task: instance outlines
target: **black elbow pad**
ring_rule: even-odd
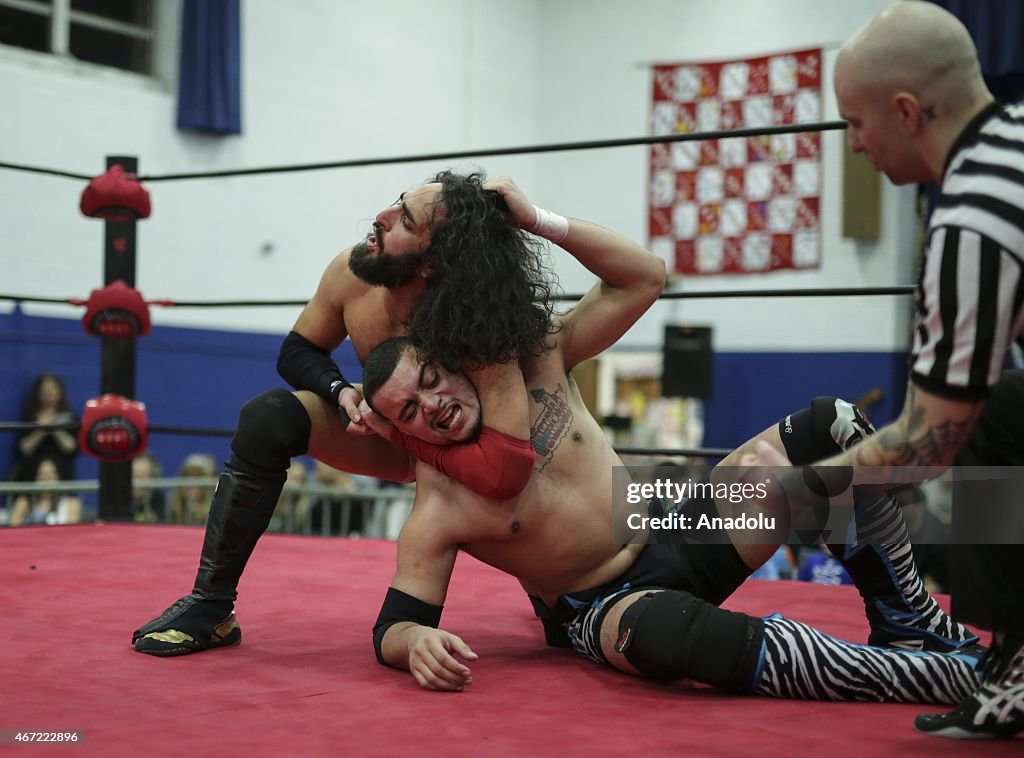
[[[344,379],[330,352],[311,342],[295,331],[291,331],[282,343],[277,362],[277,369],[282,378],[297,390],[309,390],[337,405],[338,397],[343,389],[352,385]]]

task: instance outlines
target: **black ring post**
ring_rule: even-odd
[[[128,220],[106,221],[104,244],[104,287],[119,279],[134,288],[136,276],[136,219],[132,217]],[[130,399],[135,399],[136,348],[135,339],[115,339],[103,337],[101,348],[101,394],[114,393]],[[121,521],[131,520],[131,461],[117,463],[99,463],[99,505],[98,512],[100,520]],[[107,171],[118,163],[128,174],[138,174],[138,158],[128,156],[108,156],[106,160]]]

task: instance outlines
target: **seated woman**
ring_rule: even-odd
[[[75,459],[79,452],[76,436],[66,428],[49,431],[33,429],[19,432],[13,468],[9,477],[14,481],[32,481],[38,463],[45,458],[50,458],[56,465],[61,480],[75,479]],[[37,424],[71,424],[77,421],[76,415],[71,408],[67,391],[61,377],[49,372],[38,376],[34,382],[24,406],[21,420]]]
[[[31,524],[61,524],[78,523],[81,519],[82,504],[80,498],[73,493],[41,489],[34,493],[18,495],[13,502],[10,525],[15,526]],[[51,458],[42,458],[37,463],[33,481],[40,484],[52,483],[60,481],[57,463]]]
[[[173,492],[170,509],[171,523],[200,525],[205,524],[209,513],[210,503],[214,490],[214,486],[179,486]],[[217,475],[216,461],[212,455],[201,453],[194,453],[187,456],[177,474],[178,479],[203,479],[212,478]]]

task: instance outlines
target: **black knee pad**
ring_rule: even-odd
[[[759,666],[764,632],[763,620],[739,613],[723,610],[686,592],[673,591],[647,593],[627,609],[620,619],[617,648],[640,673],[654,678],[671,680],[685,678],[738,692],[752,691]]]
[[[289,467],[291,458],[307,452],[312,423],[303,405],[292,393],[279,387],[261,394],[248,401],[241,409],[237,428],[231,443],[232,453],[242,462],[270,472],[283,472]]]
[[[795,465],[805,465],[822,460],[845,450],[874,433],[874,429],[863,413],[857,406],[834,396],[815,397],[810,406],[780,420],[778,428],[789,459]]]

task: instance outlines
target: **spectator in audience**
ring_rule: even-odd
[[[797,575],[797,580],[826,585],[851,585],[853,581],[841,563],[821,545],[807,549],[801,553]]]
[[[164,523],[168,521],[166,492],[161,489],[133,487],[132,506],[133,520],[139,522],[159,522]],[[133,485],[162,477],[162,468],[154,456],[148,453],[143,453],[132,460],[132,477]]]
[[[786,545],[780,545],[776,552],[760,567],[752,573],[750,578],[770,580],[787,580],[792,579],[795,567],[790,546]]]
[[[33,493],[19,494],[13,502],[10,526],[47,524],[51,525],[77,523],[81,520],[82,503],[79,497],[72,493],[60,492],[52,490],[41,489]],[[43,458],[37,461],[32,480],[38,484],[50,484],[61,481],[57,462],[51,458]]]
[[[171,507],[171,519],[174,523],[202,525],[206,523],[215,486],[178,486],[172,494]],[[217,465],[213,456],[205,453],[193,453],[186,458],[176,475],[180,478],[211,478],[217,475]]]
[[[63,430],[45,431],[41,429],[19,433],[14,463],[10,478],[16,481],[30,481],[34,478],[40,461],[50,459],[56,466],[60,480],[73,480],[75,476],[74,462],[78,452],[77,439],[73,431]],[[24,408],[21,420],[40,424],[74,424],[78,419],[71,409],[64,383],[56,374],[47,372],[38,376],[34,382]]]

